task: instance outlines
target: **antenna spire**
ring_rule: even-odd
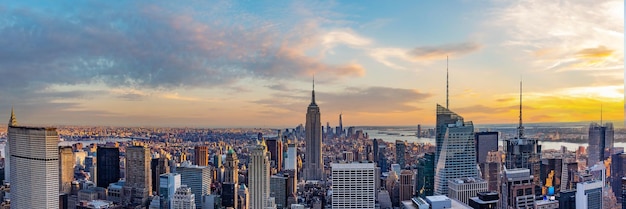
[[[315,90],[314,92],[315,84],[314,75],[313,73],[312,84],[312,97],[311,104],[315,104]]]
[[[448,55],[446,58],[446,109],[449,109],[449,79],[448,66],[449,62],[448,59]]]
[[[603,104],[601,104],[601,112],[600,117],[601,115],[600,120],[600,126],[602,126],[603,118]]]
[[[519,121],[518,134],[518,138],[523,138],[524,133],[524,129],[522,121],[522,79],[520,79],[520,98],[519,115]]]

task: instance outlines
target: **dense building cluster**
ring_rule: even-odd
[[[320,107],[316,104],[314,89],[307,109],[305,124],[292,129],[232,129],[164,128],[65,127],[51,128],[20,126],[12,112],[5,136],[4,157],[0,162],[4,183],[0,190],[0,208],[91,208],[204,209],[222,208],[245,209],[328,208],[338,209],[391,208],[409,209],[414,208],[565,208],[620,208],[626,200],[626,154],[623,147],[615,147],[615,131],[611,123],[601,124],[592,123],[588,128],[588,149],[543,149],[541,142],[547,136],[552,139],[567,135],[579,138],[568,129],[558,131],[543,129],[525,130],[521,120],[521,104],[519,125],[514,131],[502,129],[481,131],[460,115],[441,105],[436,106],[436,124],[433,130],[418,126],[413,138],[434,137],[434,144],[410,142],[405,140],[373,138],[363,128],[343,127],[343,115],[339,115],[339,126],[333,129],[328,121],[323,128]]]

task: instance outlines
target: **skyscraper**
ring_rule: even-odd
[[[151,166],[150,164],[151,169],[152,187],[152,191],[158,193],[156,194],[160,194],[159,190],[160,180],[160,176],[161,174],[170,173],[169,159],[166,158],[166,156],[160,156],[156,155],[157,158],[153,158],[151,161]]]
[[[311,102],[307,109],[306,120],[306,125],[305,129],[306,133],[305,140],[305,145],[306,153],[305,151],[304,174],[304,180],[325,180],[323,175],[324,169],[324,163],[322,157],[322,147],[321,128],[320,109],[316,103],[315,100],[314,84],[313,83],[312,97]]]
[[[479,133],[475,133],[476,159],[477,164],[485,163],[486,162],[488,152],[493,151],[498,151],[498,137],[499,133],[497,132],[477,132]]]
[[[588,157],[588,161],[587,165],[592,166],[597,163],[605,160],[609,158],[614,145],[614,131],[612,123],[607,123],[603,126],[600,124],[595,123],[591,123],[589,127],[589,145],[587,149]]]
[[[195,146],[194,149],[194,164],[200,166],[208,166],[208,147],[204,146]]]
[[[410,200],[413,196],[414,191],[413,188],[413,178],[415,175],[412,171],[408,170],[402,170],[400,173],[400,192],[399,197],[400,195],[400,201]]]
[[[522,121],[522,84],[520,81],[520,95],[519,118],[519,124],[517,134],[517,136],[511,139],[505,139],[504,146],[506,155],[505,160],[505,166],[507,169],[522,168],[526,168],[530,170],[530,175],[533,175],[533,183],[535,186],[535,193],[540,193],[541,187],[540,179],[541,155],[541,145],[539,145],[538,140],[533,138],[526,138],[524,135],[524,127]]]
[[[8,128],[8,138],[10,149],[10,164],[15,166],[10,169],[11,187],[10,197],[11,201],[11,208],[20,209],[43,208],[59,208],[59,148],[58,150],[59,137],[55,128],[32,127],[18,126],[13,113]]]
[[[239,161],[236,154],[232,148],[227,151],[226,158],[223,166],[225,171],[224,176],[222,187],[222,207],[228,207],[237,208],[238,190],[238,165]]]
[[[427,196],[434,196],[434,178],[435,174],[434,155],[433,151],[428,153],[425,153],[423,157],[419,159],[419,162],[417,167],[416,184],[416,196],[424,198]]]
[[[267,202],[270,196],[270,164],[267,149],[265,143],[262,139],[261,141],[257,141],[257,145],[253,145],[249,148],[250,152],[248,168],[248,181],[250,200],[249,208],[257,208],[261,209],[267,207]]]
[[[125,190],[130,190],[132,194],[130,200],[127,199],[131,205],[146,205],[148,202],[152,192],[151,175],[151,170],[150,165],[151,157],[149,148],[145,146],[136,145],[134,146],[130,146],[126,148],[126,177]]]
[[[97,147],[97,155],[96,166],[98,171],[96,175],[97,175],[97,183],[96,181],[98,187],[107,188],[109,184],[117,182],[120,178],[120,165],[119,148],[115,146],[111,145],[102,145]]]
[[[406,165],[405,155],[406,151],[406,142],[400,140],[396,140],[395,144],[396,146],[396,163],[399,164],[403,169]]]
[[[474,128],[472,122],[465,122],[463,118],[450,110],[440,105],[437,105],[437,150],[439,150],[439,159],[436,159],[435,180],[435,194],[444,195],[448,195],[448,180],[470,177],[473,178],[478,177],[478,171],[475,165],[476,155],[474,140]]]
[[[167,173],[165,174],[161,174],[159,178],[160,178],[159,183],[160,181],[159,190],[159,195],[161,199],[161,208],[171,208],[172,204],[171,200],[174,195],[176,191],[181,185],[181,175],[177,173]],[[163,206],[167,205],[167,207]]]
[[[200,199],[199,197],[197,198],[195,196],[191,191],[191,187],[190,189],[187,185],[182,185],[182,186],[178,188],[172,198],[172,208],[175,209],[193,209],[198,208],[196,204],[196,199]]]
[[[376,168],[375,164],[371,163],[352,163],[348,164],[338,163],[334,163],[331,165],[332,169],[332,180],[333,184],[332,201],[332,209],[362,209],[375,208],[376,192],[375,186],[376,178],[375,172]]]
[[[191,188],[191,192],[197,197],[200,197],[211,194],[210,185],[211,187],[211,177],[212,173],[210,167],[204,166],[191,165],[189,166],[176,167],[176,171],[181,174],[181,184],[186,185]],[[200,208],[202,205],[201,198],[195,198],[197,208]]]
[[[59,148],[59,164],[60,188],[60,192],[63,193],[69,194],[71,189],[71,183],[74,179],[74,166],[76,161],[73,155],[73,150],[71,146],[64,146]]]
[[[500,206],[504,209],[511,208],[534,208],[535,193],[533,187],[534,187],[532,183],[533,177],[530,173],[530,170],[526,168],[516,168],[514,169],[504,170],[502,177],[502,181],[501,196],[500,200],[501,202]]]
[[[283,145],[279,135],[278,137],[271,139],[267,139],[266,142],[268,150],[270,153],[270,160],[273,162],[274,166],[272,166],[278,170],[276,171],[280,171],[282,170],[283,152]]]
[[[285,170],[292,170],[296,171],[297,169],[297,155],[296,144],[294,143],[288,143],[287,157],[285,163]]]

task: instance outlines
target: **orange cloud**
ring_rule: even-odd
[[[604,46],[599,46],[595,48],[589,48],[583,49],[576,53],[577,56],[581,58],[590,59],[594,59],[605,58],[610,56],[613,54],[614,50],[609,49]]]

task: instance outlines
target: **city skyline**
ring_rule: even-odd
[[[623,51],[624,1],[578,2],[493,1],[485,2],[399,2],[392,5],[379,2],[267,2],[191,1],[184,5],[171,2],[112,2],[108,3],[63,1],[53,5],[28,0],[0,5],[0,35],[7,38],[1,39],[0,60],[0,117],[9,117],[11,105],[22,120],[30,124],[221,127],[288,127],[305,123],[303,114],[309,101],[310,79],[315,73],[317,101],[325,109],[321,122],[336,125],[338,116],[343,113],[345,123],[353,125],[396,125],[435,124],[435,103],[445,104],[446,68],[450,73],[450,109],[479,124],[513,124],[517,122],[518,84],[521,75],[524,81],[524,123],[599,121],[601,105],[604,121],[622,122],[624,118]]]

